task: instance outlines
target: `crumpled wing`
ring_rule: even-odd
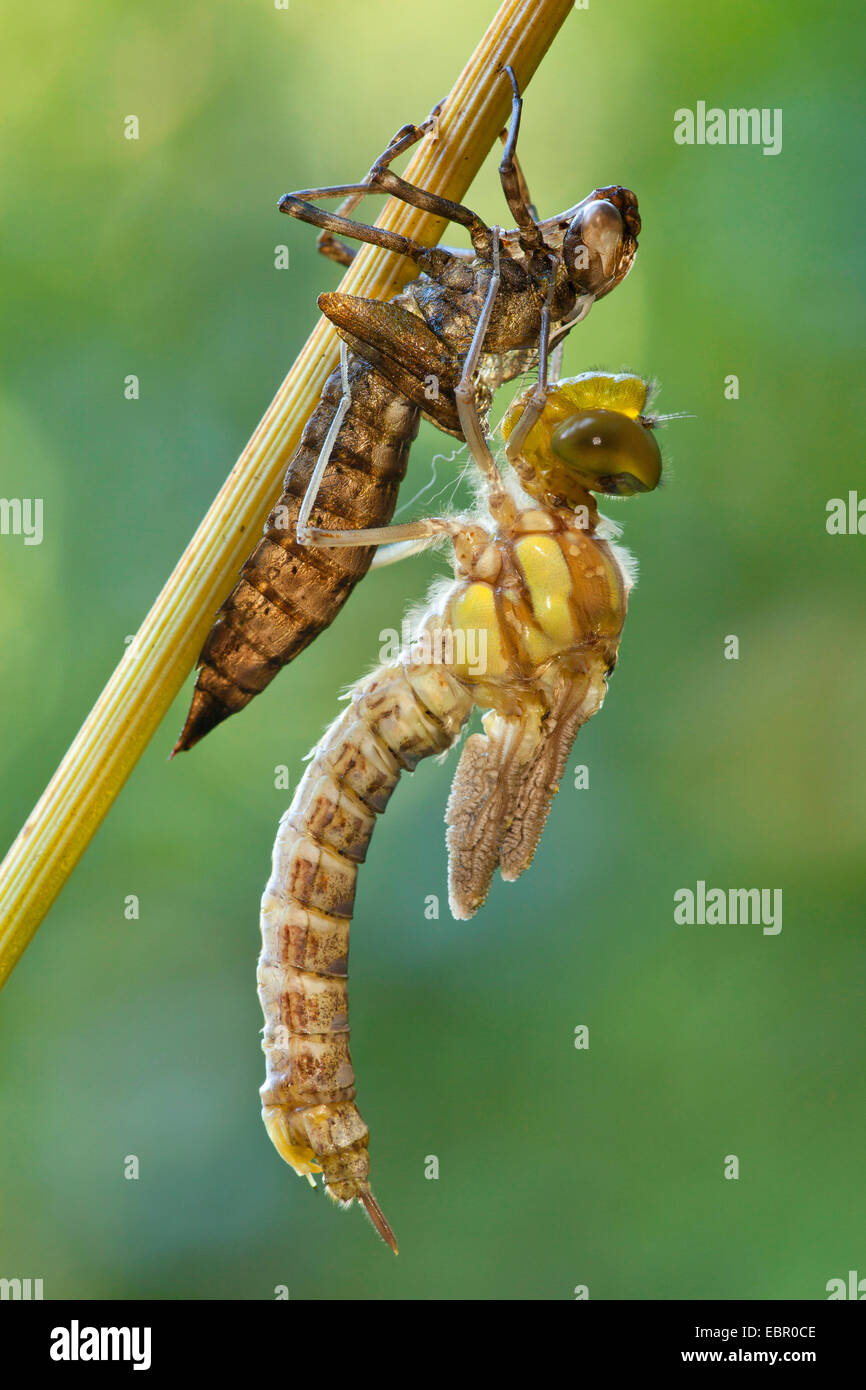
[[[449,901],[452,914],[458,920],[468,919],[485,902],[496,865],[510,810],[518,798],[523,770],[533,759],[542,740],[543,708],[536,702],[522,717],[504,717],[490,710],[483,719],[484,732],[471,735],[465,743],[455,774],[445,816],[447,828],[446,837],[449,859]]]
[[[601,706],[605,692],[605,667],[600,664],[583,673],[560,673],[542,704],[536,703],[522,716],[503,716],[491,711],[483,719],[484,733],[472,735],[466,742],[456,772],[446,812],[449,861],[449,901],[453,916],[459,920],[469,919],[485,901],[497,864],[505,881],[514,881],[532,862],[577,730]]]
[[[578,730],[602,705],[606,689],[603,671],[599,669],[562,685],[557,691],[543,730],[543,737],[531,761],[524,769],[498,854],[502,877],[505,881],[515,881],[532,862]]]

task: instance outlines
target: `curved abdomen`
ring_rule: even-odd
[[[350,706],[323,737],[280,825],[273,853],[273,871],[261,903],[262,948],[257,977],[265,1023],[263,1045],[267,1061],[267,1079],[261,1090],[264,1123],[281,1156],[301,1175],[322,1171],[327,1191],[339,1202],[361,1201],[382,1237],[396,1250],[393,1235],[369,1188],[368,1129],[354,1103],[355,1079],[349,1049],[347,985],[348,944],[358,864],[363,861],[377,815],[383,812],[403,770],[411,770],[424,758],[451,746],[472,708],[472,696],[443,666],[405,665],[382,669],[358,685]]]

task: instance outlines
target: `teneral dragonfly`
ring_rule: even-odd
[[[358,865],[366,855],[376,817],[383,812],[402,772],[455,743],[474,706],[484,710],[481,732],[468,737],[458,763],[446,812],[450,903],[454,917],[468,918],[484,903],[496,866],[506,880],[515,880],[531,863],[576,732],[602,704],[617,657],[632,574],[627,555],[613,541],[619,529],[599,515],[595,494],[633,495],[655,489],[662,469],[653,416],[647,413],[647,383],[637,376],[589,373],[548,387],[543,370],[538,384],[513,404],[504,421],[510,472],[501,473],[475,423],[473,452],[485,479],[486,511],[470,518],[440,517],[361,534],[370,543],[392,540],[411,549],[446,537],[453,549],[455,581],[444,592],[439,585],[402,659],[382,666],[353,687],[348,707],[323,736],[280,824],[261,912],[262,948],[257,978],[263,1011],[267,1077],[262,1093],[264,1123],[280,1155],[302,1176],[322,1173],[326,1191],[341,1204],[361,1203],[384,1240],[396,1251],[395,1237],[369,1187],[369,1131],[355,1104],[355,1077],[349,1051],[347,957]],[[314,531],[315,545],[345,545],[346,535]]]

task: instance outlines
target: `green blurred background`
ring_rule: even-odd
[[[597,185],[617,180],[637,190],[645,226],[635,272],[568,340],[566,370],[632,367],[660,381],[659,410],[693,414],[666,428],[667,487],[614,510],[642,567],[607,708],[581,735],[571,762],[589,765],[589,790],[563,785],[533,869],[516,885],[495,884],[486,908],[468,925],[447,915],[442,817],[453,765],[425,764],[401,786],[361,873],[352,950],[352,1044],[362,1112],[372,1128],[374,1187],[402,1245],[396,1262],[357,1212],[341,1215],[278,1160],[259,1121],[258,902],[286,792],[274,789],[274,766],[288,764],[293,783],[343,689],[375,661],[379,637],[442,565],[427,556],[367,578],[338,622],[250,708],[185,757],[166,762],[188,702],[189,682],[4,992],[0,1017],[0,1277],[43,1277],[46,1297],[270,1299],[277,1284],[303,1299],[569,1299],[578,1283],[605,1299],[824,1298],[827,1280],[865,1269],[863,1151],[864,538],[826,534],[825,503],[863,484],[862,289],[858,7],[790,2],[595,1],[571,14],[529,91],[519,149],[542,215],[558,212]],[[339,274],[314,252],[315,232],[275,213],[286,189],[359,178],[396,128],[441,97],[496,10],[493,0],[268,5],[64,0],[6,11],[2,384],[2,495],[45,498],[44,544],[0,537],[0,699],[3,844],[12,840],[314,323],[314,295]],[[696,104],[784,108],[783,152],[675,145],[673,111]],[[672,893],[701,879],[714,886],[783,888],[784,928],[675,926]],[[430,480],[432,456],[453,446],[425,425],[411,462],[406,499]],[[490,221],[505,217],[491,157],[469,199]],[[458,458],[405,516],[459,476]],[[126,374],[140,376],[141,400],[123,400]],[[140,116],[141,140],[122,138],[126,114]],[[290,245],[291,270],[273,269],[278,243]],[[124,920],[126,895],[140,896],[140,921]],[[722,658],[726,635],[739,635],[740,660]],[[444,903],[439,922],[423,916],[429,893]],[[590,1050],[573,1048],[576,1025],[590,1026]],[[727,1154],[740,1157],[739,1181],[722,1177]],[[724,399],[725,376],[739,376],[740,400]],[[140,1158],[140,1180],[123,1179],[128,1154]],[[439,1156],[439,1181],[424,1179],[426,1155]]]

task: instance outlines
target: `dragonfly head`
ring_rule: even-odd
[[[661,478],[661,455],[653,430],[655,421],[644,414],[650,384],[634,374],[586,373],[578,377],[561,381],[550,390],[540,418],[529,432],[515,466],[524,489],[533,496],[558,505],[575,506],[585,501],[588,491],[619,497],[655,490]],[[506,439],[516,424],[532,389],[512,404],[502,425]]]
[[[636,196],[629,190],[613,186],[598,190],[575,209],[562,242],[562,256],[570,282],[579,294],[590,294],[596,299],[610,292],[627,274],[634,260],[641,223]]]

